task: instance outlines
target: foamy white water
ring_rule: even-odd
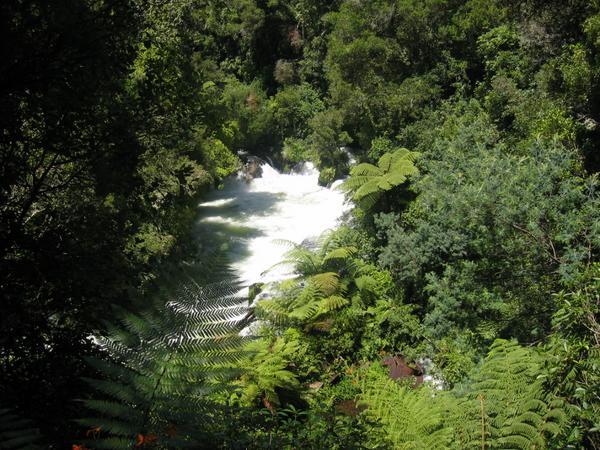
[[[334,187],[326,188],[318,185],[318,172],[311,163],[306,163],[302,173],[282,174],[267,164],[262,165],[262,177],[249,182],[239,179],[228,179],[223,190],[212,192],[207,201],[200,205],[200,227],[219,231],[228,240],[234,268],[243,282],[249,283],[277,281],[292,276],[292,268],[283,266],[273,267],[284,259],[286,252],[291,248],[277,241],[285,240],[299,244],[308,239],[312,239],[337,226],[342,215],[348,209],[343,193]]]

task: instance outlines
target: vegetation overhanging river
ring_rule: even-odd
[[[337,181],[330,187],[318,186],[319,171],[310,163],[304,163],[301,168],[290,173],[281,173],[266,163],[261,166],[262,175],[249,181],[240,176],[227,179],[222,189],[213,191],[201,205],[198,232],[213,236],[228,253],[234,270],[244,284],[267,283],[282,280],[292,275],[293,267],[278,265],[283,259],[291,244],[309,243],[326,231],[335,228],[343,214],[348,208],[343,192],[336,188],[341,181]]]

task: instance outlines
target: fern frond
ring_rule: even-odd
[[[417,174],[418,170],[414,163],[419,154],[405,149],[399,149],[393,152],[384,154],[380,159],[377,166],[365,163],[359,165],[353,168],[348,179],[343,183],[342,187],[344,191],[352,195],[352,199],[362,208],[366,210],[371,209],[377,202],[383,193],[399,186],[406,182],[409,176]]]
[[[452,423],[457,431],[457,436],[464,448],[478,448],[483,435],[487,448],[547,448],[548,439],[565,430],[568,423],[566,414],[560,411],[561,402],[543,391],[540,380],[536,377],[541,367],[542,357],[533,350],[522,347],[513,341],[497,340],[492,346],[484,363],[473,375],[467,390],[459,396],[459,408],[462,412],[454,416]]]
[[[378,177],[373,179],[365,180],[355,192],[353,198],[355,201],[360,202],[367,197],[372,196],[376,196],[378,197],[381,193],[382,188],[379,185],[382,180]]]
[[[322,295],[331,295],[336,292],[337,292],[340,286],[340,282],[339,275],[334,272],[326,272],[317,274],[310,277],[310,282],[313,283]]]
[[[444,426],[444,417],[446,401],[444,393],[434,393],[427,387],[415,389],[407,385],[402,385],[392,380],[382,371],[377,372],[370,370],[360,379],[361,393],[360,398],[362,403],[367,406],[365,413],[375,419],[379,420],[394,448],[403,449],[449,448],[452,436],[452,430]]]
[[[378,287],[378,282],[371,276],[367,275],[363,275],[353,279],[359,291],[364,292],[368,292],[372,291]]]
[[[282,246],[285,247],[294,248],[298,246],[299,245],[295,242],[291,240],[285,239],[273,239],[271,242],[276,245]]]
[[[352,168],[351,173],[353,177],[360,176],[371,177],[375,177],[380,176],[384,174],[384,170],[381,168],[368,163],[362,163],[357,165]]]
[[[347,247],[341,247],[328,251],[323,259],[324,264],[325,263],[333,261],[342,261],[352,257],[356,255],[358,251],[357,247],[352,246]]]
[[[306,321],[311,319],[316,316],[319,310],[319,306],[320,306],[318,302],[311,302],[313,303],[308,303],[298,307],[289,313],[289,317],[296,320],[302,321]]]
[[[483,364],[472,373],[469,381],[450,392],[431,391],[426,388],[412,388],[406,385],[400,385],[387,377],[387,373],[370,371],[361,384],[361,398],[368,406],[366,413],[379,420],[395,448],[436,448],[477,449],[485,448],[520,449],[546,448],[569,429],[569,421],[564,402],[550,393],[545,392],[538,376],[542,366],[542,357],[534,350],[525,348],[512,341],[499,340],[494,343]]]
[[[287,309],[283,306],[281,302],[275,299],[266,299],[259,302],[256,307],[256,312],[258,317],[269,320],[276,324],[282,324],[286,321],[288,317],[288,313]]]
[[[330,313],[331,312],[349,304],[349,300],[340,296],[332,295],[320,301],[319,307],[317,315],[321,316],[321,315]]]
[[[240,374],[239,368],[233,366],[245,356],[242,347],[248,339],[238,335],[251,317],[240,284],[234,281],[222,281],[206,286],[191,281],[181,285],[166,298],[161,297],[152,302],[147,310],[137,314],[125,313],[118,323],[108,327],[110,334],[97,338],[100,346],[108,357],[104,359],[91,359],[90,364],[103,375],[103,379],[86,380],[103,396],[83,402],[88,409],[96,413],[97,417],[81,419],[80,423],[93,427],[102,427],[103,436],[93,442],[93,448],[131,448],[137,435],[151,433],[159,434],[159,428],[171,423],[187,432],[176,437],[161,437],[161,447],[178,448],[182,445],[193,445],[194,435],[199,433],[198,426],[209,416],[202,416],[207,396],[228,386],[224,383]]]
[[[378,162],[378,166],[385,172],[390,172],[393,167],[403,162],[414,163],[420,155],[418,152],[412,152],[405,148],[400,148],[393,152],[382,155]]]
[[[29,449],[33,450],[41,448],[37,443],[41,440],[41,436],[38,429],[34,428],[29,420],[23,419],[9,409],[4,408],[0,408],[0,449],[21,450]]]
[[[250,405],[260,397],[267,400],[272,406],[280,404],[277,389],[299,389],[299,382],[295,374],[289,370],[289,358],[298,352],[298,341],[288,341],[281,337],[273,339],[265,338],[251,342],[247,347],[249,355],[244,364],[246,369],[241,381],[243,388],[242,401]]]

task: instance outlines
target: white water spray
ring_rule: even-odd
[[[299,244],[308,239],[316,238],[324,232],[337,226],[342,215],[349,207],[345,202],[343,193],[334,187],[326,188],[318,185],[318,172],[311,163],[306,163],[300,173],[282,174],[267,164],[262,165],[262,177],[254,179],[248,183],[240,179],[228,179],[223,190],[212,192],[208,201],[201,204],[200,226],[220,228],[231,244],[229,250],[234,262],[233,267],[243,282],[249,284],[259,282],[267,283],[284,279],[292,276],[293,268],[282,266],[273,267],[284,259],[285,254],[290,248],[277,241],[285,240]]]

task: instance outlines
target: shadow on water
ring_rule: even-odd
[[[250,216],[267,216],[273,214],[277,208],[277,204],[285,199],[286,195],[282,193],[258,192],[238,190],[236,191],[221,191],[219,195],[204,203],[200,204],[198,208],[200,221],[208,218],[217,216],[226,219],[238,220]]]
[[[169,298],[178,287],[191,281],[203,285],[225,280],[229,281],[238,279],[241,287],[247,282],[239,280],[239,273],[231,267],[233,263],[243,260],[251,255],[250,244],[254,240],[268,235],[263,226],[282,212],[281,208],[285,205],[286,193],[253,191],[248,184],[231,178],[222,190],[212,191],[196,209],[196,220],[191,231],[190,240],[186,243],[180,259],[164,267],[156,280],[147,288],[154,293],[162,292],[164,298]],[[142,309],[146,301],[146,296],[138,300]]]
[[[277,205],[285,199],[284,193],[257,192],[249,191],[247,187],[238,183],[221,191],[216,191],[203,203],[198,206],[198,219],[194,227],[192,234],[198,252],[196,258],[199,262],[217,257],[224,258],[230,263],[250,255],[249,244],[251,239],[265,235],[264,232],[252,226],[252,217],[264,217],[272,215],[277,212]]]
[[[196,208],[196,220],[176,266],[181,268],[177,275],[202,283],[218,281],[219,278],[238,279],[244,284],[279,281],[291,275],[291,269],[279,265],[275,270],[270,270],[285,257],[285,252],[289,249],[281,242],[309,242],[324,231],[335,226],[345,207],[343,193],[318,186],[316,170],[310,170],[302,174],[281,174],[265,165],[263,177],[249,183],[233,178],[226,180],[223,189],[211,192]]]

